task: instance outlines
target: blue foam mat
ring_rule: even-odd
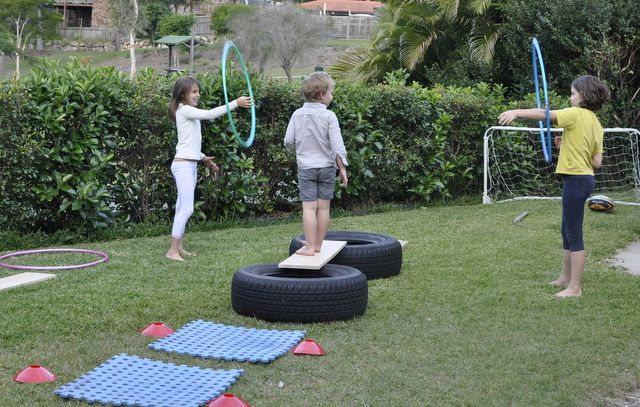
[[[230,326],[196,319],[168,336],[150,344],[149,348],[160,351],[174,352],[198,357],[242,362],[247,361],[257,363],[268,363],[283,355],[304,338],[306,331],[278,330],[271,330]]]
[[[244,370],[216,370],[151,360],[119,353],[96,368],[73,381],[58,388],[54,393],[60,397],[107,405],[145,407],[199,407],[221,394],[243,374]]]

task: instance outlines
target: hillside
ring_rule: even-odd
[[[118,52],[65,52],[32,54],[22,62],[21,76],[25,75],[37,61],[45,57],[58,60],[62,63],[69,61],[72,57],[80,58],[88,63],[98,66],[113,66],[117,69],[128,73],[130,69],[130,59],[128,50]],[[368,41],[356,40],[331,40],[326,45],[310,50],[300,57],[294,65],[293,75],[300,75],[313,71],[316,65],[321,65],[325,68],[336,62],[342,53],[355,48],[368,46]],[[151,66],[159,73],[166,72],[169,64],[168,48],[162,48],[155,51],[151,49],[136,49],[136,63],[138,71]],[[196,47],[193,66],[194,72],[207,72],[220,65],[222,44],[209,45]],[[0,78],[10,78],[15,69],[15,60],[6,56],[0,66]],[[276,60],[270,60],[264,74],[273,77],[285,77],[285,73]],[[189,56],[186,48],[181,48],[178,67],[186,72],[189,72]],[[248,64],[252,64],[249,55],[242,54]]]

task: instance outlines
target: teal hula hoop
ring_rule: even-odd
[[[256,121],[255,106],[253,102],[250,107],[251,111],[251,126],[250,133],[247,139],[243,140],[240,136],[234,122],[229,104],[226,75],[226,69],[228,54],[231,49],[233,49],[241,65],[246,83],[249,95],[253,100],[253,93],[248,69],[239,50],[231,40],[227,40],[224,45],[222,56],[221,65],[222,80],[224,96],[227,114],[230,124],[230,128],[238,142],[246,148],[250,147],[254,141],[256,129]]]
[[[540,134],[545,162],[551,162],[551,134],[550,115],[548,95],[546,74],[541,49],[535,36],[532,40],[532,62],[536,100],[537,108],[542,108],[539,85],[539,72],[542,80],[545,114],[546,130],[543,121],[539,121]]]

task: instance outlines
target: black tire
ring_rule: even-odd
[[[232,307],[237,313],[269,321],[288,322],[318,322],[350,319],[365,312],[368,301],[368,286],[366,277],[359,271],[351,267],[336,265],[327,265],[320,270],[279,269],[277,264],[257,264],[245,267],[234,273],[231,286],[231,297]]]
[[[402,248],[398,240],[390,236],[372,233],[344,231],[328,231],[325,240],[347,241],[346,247],[335,257],[329,263],[349,266],[357,269],[364,273],[368,280],[393,276],[400,273],[402,265]],[[291,255],[303,245],[304,235],[298,235],[290,241],[289,254]]]

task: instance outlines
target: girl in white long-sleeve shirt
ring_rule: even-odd
[[[175,156],[171,166],[172,173],[176,181],[177,191],[177,198],[170,247],[166,255],[171,260],[184,261],[182,256],[192,254],[184,250],[184,239],[185,227],[194,209],[194,195],[197,177],[197,164],[199,160],[213,171],[218,171],[218,167],[214,162],[213,157],[207,156],[201,152],[202,137],[200,120],[212,120],[225,114],[227,107],[222,106],[209,110],[198,109],[197,107],[200,97],[200,83],[192,77],[180,77],[175,84],[169,106],[170,118],[176,123],[178,138]],[[249,108],[252,102],[250,97],[243,96],[229,103],[229,109],[233,110],[239,107]]]

